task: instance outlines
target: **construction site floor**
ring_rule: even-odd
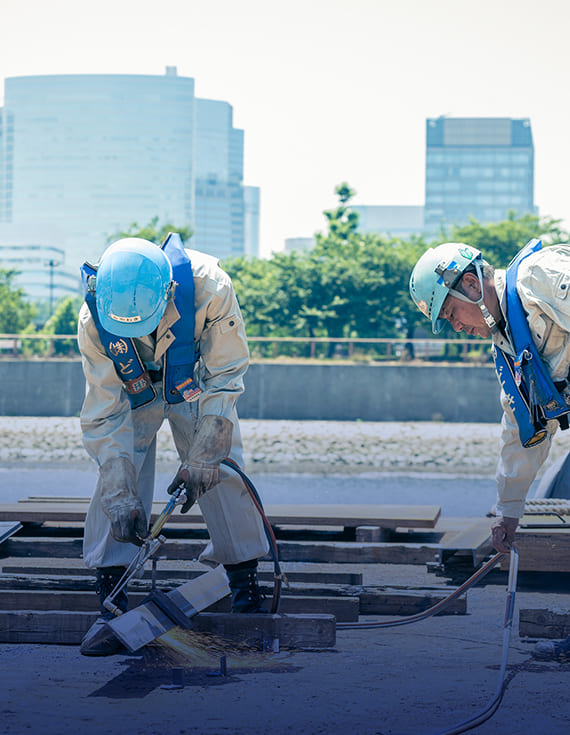
[[[426,735],[441,731],[482,711],[497,688],[501,660],[506,589],[505,574],[493,572],[489,581],[468,591],[468,615],[438,616],[410,625],[387,629],[338,631],[335,648],[317,651],[250,652],[236,657],[228,646],[226,676],[220,675],[219,653],[173,661],[166,646],[152,646],[135,655],[125,653],[106,658],[83,657],[76,646],[0,645],[0,734],[67,735],[181,735],[189,732],[204,735],[316,734],[331,735]],[[507,733],[515,735],[566,735],[570,730],[570,664],[536,662],[530,655],[535,641],[518,638],[518,607],[547,607],[570,611],[570,592],[558,589],[535,591],[523,576],[519,589],[507,671],[508,684],[502,704],[492,718],[474,730],[480,735]],[[416,585],[435,581],[424,567],[403,565],[374,565],[374,574],[384,580],[391,577],[395,583]],[[168,688],[174,681],[173,665],[182,669],[182,688]]]

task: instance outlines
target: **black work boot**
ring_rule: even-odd
[[[107,610],[103,605],[104,601],[114,589],[122,577],[125,571],[125,567],[119,566],[97,568],[97,578],[96,592],[99,596],[101,614],[87,632],[80,645],[80,651],[83,655],[96,656],[105,656],[115,654],[125,649],[105,623],[114,618],[113,613]],[[113,601],[122,612],[128,611],[128,597],[124,588]]]
[[[257,559],[233,565],[224,565],[228,577],[231,593],[232,613],[267,613],[262,604],[263,597],[259,588],[257,576]]]

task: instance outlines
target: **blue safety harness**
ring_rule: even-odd
[[[86,263],[80,268],[85,291],[85,298],[105,351],[111,360],[128,396],[132,409],[148,404],[157,396],[152,380],[163,379],[163,397],[170,404],[196,400],[201,391],[193,379],[194,367],[199,355],[194,342],[195,318],[195,288],[191,262],[178,234],[170,233],[161,247],[171,263],[174,280],[177,284],[174,293],[174,303],[180,316],[171,329],[174,339],[162,357],[162,367],[158,374],[148,371],[140,357],[133,339],[118,337],[105,330],[102,326],[97,312],[95,291],[97,267]]]
[[[518,426],[520,439],[523,447],[535,446],[547,437],[546,422],[553,419],[558,420],[562,429],[568,429],[568,415],[570,407],[561,391],[568,385],[568,381],[553,382],[541,358],[532,338],[526,315],[517,292],[517,274],[520,263],[527,257],[542,248],[542,241],[534,238],[521,250],[508,267],[506,273],[506,318],[516,355],[514,358],[494,345],[493,354],[498,377],[511,406]]]

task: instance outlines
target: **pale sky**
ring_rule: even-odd
[[[324,228],[323,210],[335,204],[334,187],[345,180],[357,191],[355,204],[424,204],[425,119],[439,115],[529,117],[535,145],[535,201],[542,214],[561,218],[570,227],[570,200],[566,178],[570,169],[570,45],[568,38],[570,11],[567,0],[199,0],[0,0],[0,74],[3,79],[14,76],[49,74],[164,74],[166,66],[177,66],[179,76],[194,77],[197,97],[225,100],[234,107],[234,125],[245,130],[245,184],[261,187],[261,254],[282,249],[285,237],[307,237]]]

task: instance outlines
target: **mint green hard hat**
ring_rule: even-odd
[[[463,243],[444,243],[434,248],[430,248],[420,257],[413,270],[410,277],[409,287],[411,296],[418,309],[431,321],[433,333],[439,333],[444,326],[445,320],[439,318],[440,311],[446,298],[469,265],[481,257],[480,251]]]

